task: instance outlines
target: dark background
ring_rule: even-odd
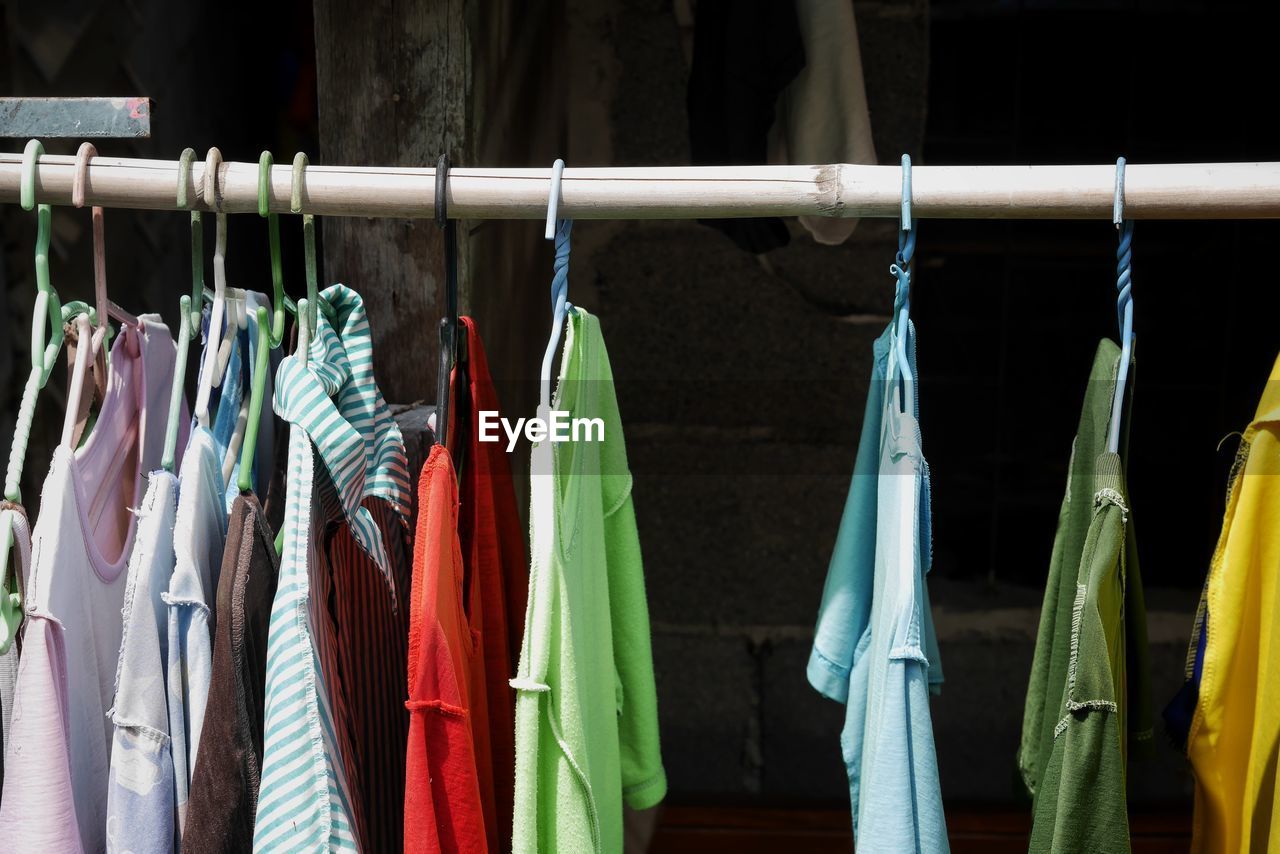
[[[935,525],[939,571],[952,577],[996,578],[1040,585],[1080,399],[1098,336],[1115,336],[1115,232],[1106,222],[1030,222],[926,221],[919,240],[920,273],[914,311],[921,333],[923,419],[937,486]],[[1274,160],[1278,130],[1274,111],[1259,109],[1258,94],[1271,75],[1264,35],[1277,23],[1273,5],[1237,3],[940,2],[932,3],[931,72],[924,154],[928,163],[1096,163],[1124,155],[1131,163]],[[1275,222],[1145,222],[1136,226],[1134,249],[1135,330],[1139,338],[1129,480],[1141,532],[1140,555],[1147,584],[1199,588],[1220,526],[1226,474],[1237,443],[1218,441],[1249,424],[1280,344],[1274,322],[1280,296],[1265,271],[1265,260],[1280,233]]]

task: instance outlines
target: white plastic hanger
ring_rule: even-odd
[[[218,370],[219,355],[226,304],[226,285],[225,264],[227,215],[221,211],[217,190],[217,174],[222,158],[217,147],[210,149],[207,155],[203,179],[203,194],[205,203],[216,212],[216,232],[214,262],[214,292],[202,367],[196,396],[196,417],[201,426],[210,427],[209,405],[212,388],[221,384],[221,374]]]
[[[572,223],[570,219],[558,220],[557,215],[561,192],[562,177],[565,166],[563,159],[557,159],[552,168],[545,236],[548,240],[555,239],[555,255],[551,288],[551,299],[553,314],[551,333],[542,361],[540,376],[540,408],[549,409],[551,398],[551,378],[552,364],[558,347],[567,313],[571,306],[567,300],[570,242]]]

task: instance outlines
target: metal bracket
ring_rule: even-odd
[[[0,138],[22,138],[135,139],[151,138],[152,99],[144,97],[118,97],[114,98],[0,98]]]

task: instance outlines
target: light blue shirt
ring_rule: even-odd
[[[227,528],[221,462],[212,432],[196,425],[186,450],[179,474],[179,494],[173,543],[176,563],[165,597],[168,615],[167,687],[179,831],[184,827],[190,782],[193,775],[212,673],[213,611]]]
[[[895,330],[892,323],[873,345],[874,365],[854,473],[828,574],[807,673],[810,683],[821,693],[846,705],[846,718],[840,741],[848,775],[857,850],[932,853],[949,851],[938,776],[928,698],[941,685],[942,675],[925,579],[931,563],[930,476],[921,449],[918,412],[901,412]],[[914,329],[908,332],[910,371],[915,376]]]
[[[129,559],[123,611],[123,632],[117,668],[114,706],[107,714],[114,727],[108,784],[106,840],[108,852],[173,851],[176,841],[174,776],[163,664],[167,654],[166,607],[162,599],[174,565],[173,536],[176,508],[177,479],[166,471],[151,472],[148,487],[139,515],[137,534]]]

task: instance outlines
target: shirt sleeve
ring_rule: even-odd
[[[660,802],[665,795],[667,784],[660,751],[656,691],[653,670],[649,621],[643,575],[643,569],[632,498],[629,494],[605,520],[606,556],[608,566],[613,643],[618,685],[618,713],[623,794],[628,805],[635,809],[646,809]]]
[[[837,702],[846,703],[850,692],[850,680],[860,640],[869,626],[875,561],[880,428],[882,421],[881,400],[884,380],[873,371],[852,478],[828,570],[818,614],[814,643],[807,668],[807,678],[816,691]]]
[[[632,809],[646,809],[659,803],[666,794],[667,783],[660,752],[659,729],[649,621],[641,552],[631,489],[632,484],[615,393],[611,381],[602,384],[600,405],[607,429],[602,449],[604,532],[616,679],[623,798]],[[603,377],[611,377],[607,354],[601,346]]]
[[[1090,709],[1065,719],[1068,724],[1055,739],[1041,787],[1037,793],[1029,851],[1033,853],[1115,851],[1128,850],[1129,842],[1123,764],[1118,747],[1119,733],[1116,712],[1102,709]]]
[[[1122,552],[1125,546],[1126,510],[1109,496],[1099,492],[1095,514],[1084,547],[1072,623],[1072,642],[1067,684],[1043,781],[1036,795],[1030,851],[1035,852],[1076,852],[1128,850],[1129,839],[1125,778],[1125,754],[1121,732],[1125,709],[1116,686],[1124,684],[1125,650],[1122,603],[1124,596]]]

